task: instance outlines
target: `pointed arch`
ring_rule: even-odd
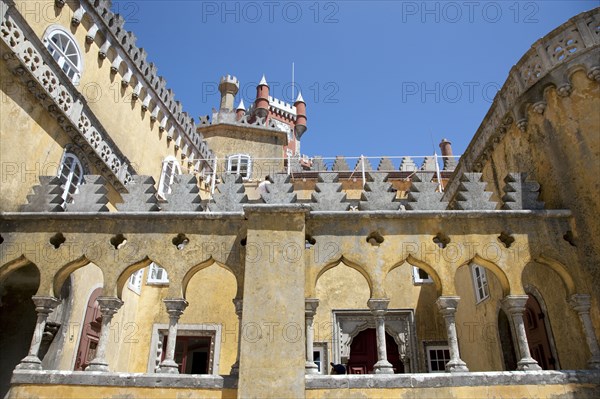
[[[123,270],[117,279],[117,297],[122,300],[123,289],[127,283],[128,280],[133,273],[139,270],[148,266],[153,262],[150,258],[146,256],[141,260],[130,265]],[[105,293],[105,295],[109,295],[109,293]]]
[[[434,267],[425,262],[421,260],[416,258],[410,254],[405,258],[405,259],[395,264],[389,269],[388,274],[405,263],[409,263],[411,266],[417,267],[427,272],[432,279],[436,288],[438,295],[442,295],[443,291],[443,286],[442,281]],[[387,274],[384,280],[387,278]]]
[[[67,278],[74,272],[78,269],[87,265],[91,263],[85,255],[73,261],[68,263],[59,269],[55,274],[53,278],[53,291],[55,297],[60,298],[60,293],[63,285]],[[100,267],[102,273],[104,279],[104,273]]]
[[[549,267],[557,273],[561,279],[564,285],[567,292],[567,296],[569,297],[577,292],[574,280],[569,272],[565,266],[561,263],[557,261],[546,257],[542,255],[534,259],[534,263],[535,262]]]
[[[465,265],[470,265],[474,263],[480,266],[484,267],[489,270],[497,277],[500,282],[502,289],[503,296],[510,295],[511,291],[510,283],[506,274],[498,265],[491,261],[484,258],[477,254],[473,258],[459,267],[459,268]]]
[[[38,273],[41,275],[41,271],[37,265],[33,262],[28,259],[25,255],[21,255],[21,256],[6,263],[0,267],[0,282],[4,281],[10,274],[14,271],[30,264],[34,265]]]
[[[187,271],[182,280],[182,286],[181,286],[183,298],[186,299],[187,289],[189,283],[196,273],[213,265],[216,264],[229,272],[233,275],[236,281],[236,289],[239,296],[241,291],[238,278],[231,268],[230,269],[227,265],[217,261],[211,256],[206,260],[192,267]]]
[[[343,255],[336,260],[329,263],[322,268],[317,275],[314,281],[313,287],[316,291],[316,286],[319,279],[324,273],[333,268],[337,266],[341,263],[359,272],[365,279],[369,287],[370,297],[372,297],[373,291],[373,285],[372,280],[368,272],[358,263],[353,261]]]

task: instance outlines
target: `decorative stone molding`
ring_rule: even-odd
[[[10,6],[0,24],[1,52],[9,67],[20,79],[40,103],[56,119],[62,128],[85,152],[88,157],[117,190],[122,192],[135,171],[110,137],[104,128],[95,117],[83,98],[49,53],[43,44],[14,6]]]
[[[598,53],[600,49],[600,37],[597,33],[597,28],[600,24],[600,7],[575,16],[534,43],[511,70],[501,90],[497,93],[489,110],[456,168],[456,177],[466,172],[480,172],[497,144],[501,141],[507,130],[516,120],[519,128],[524,131],[527,127],[527,121],[521,111],[528,104],[533,104],[535,113],[543,113],[545,109],[544,89],[550,85],[555,87],[559,96],[568,97],[573,89],[571,82],[563,80],[574,71],[583,68],[586,72],[589,79],[598,82],[600,78],[600,66],[598,60]],[[455,196],[460,182],[453,178],[446,187],[444,199],[450,200]]]

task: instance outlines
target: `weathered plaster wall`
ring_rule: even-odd
[[[462,360],[466,362],[470,371],[498,371],[505,370],[502,358],[502,350],[498,335],[498,311],[500,307],[500,301],[503,297],[501,283],[491,270],[485,268],[488,283],[490,296],[478,304],[476,302],[475,290],[470,265],[464,265],[456,271],[455,283],[457,287],[457,293],[461,299],[459,303],[456,315],[457,330]]]

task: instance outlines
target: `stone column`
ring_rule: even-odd
[[[313,352],[314,330],[313,323],[316,312],[319,302],[319,300],[315,298],[305,298],[305,327],[306,349],[306,374],[319,374],[318,366],[314,362]]]
[[[524,324],[523,315],[525,311],[525,305],[528,299],[528,295],[508,295],[502,301],[502,305],[504,309],[510,316],[513,323],[518,345],[520,359],[517,363],[517,369],[524,371],[536,371],[541,369],[536,360],[531,357]]]
[[[102,322],[99,340],[96,351],[96,356],[90,363],[85,371],[98,371],[107,372],[109,371],[108,364],[106,360],[106,349],[109,338],[110,330],[110,324],[113,317],[121,307],[123,305],[123,301],[116,297],[99,297],[97,299],[102,317]]]
[[[239,368],[240,352],[242,336],[242,319],[243,303],[243,299],[235,298],[233,301],[235,308],[235,312],[237,316],[238,320],[238,342],[236,359],[235,363],[231,367],[230,375],[239,375]]]
[[[577,312],[581,322],[586,339],[587,344],[591,354],[591,357],[587,363],[589,369],[600,369],[600,349],[594,330],[589,311],[591,307],[591,299],[590,295],[584,294],[575,294],[570,297],[569,302],[570,306]]]
[[[169,314],[169,328],[164,360],[160,364],[156,373],[179,374],[178,365],[174,360],[178,325],[178,320],[188,306],[188,302],[184,299],[180,298],[168,299],[169,298],[163,300],[168,314]]]
[[[305,280],[306,276],[305,249],[306,236],[305,229],[305,215],[310,209],[303,204],[275,205],[261,205],[247,204],[243,207],[247,220],[247,241],[245,252],[242,334],[237,398],[298,398],[305,397],[306,363],[304,335],[305,319]]]
[[[368,304],[372,314],[374,315],[376,327],[376,337],[378,360],[374,367],[374,372],[377,374],[394,374],[393,367],[387,359],[387,353],[385,333],[385,316],[389,302],[389,299],[369,299]]]
[[[28,355],[16,366],[16,369],[37,370],[42,370],[41,361],[38,356],[38,354],[48,316],[60,303],[60,301],[53,297],[49,297],[33,296],[32,299],[36,307],[37,319],[33,337],[31,343]]]
[[[460,354],[456,329],[455,315],[460,297],[454,296],[440,296],[436,302],[437,305],[440,312],[444,317],[447,333],[450,357],[450,361],[445,365],[446,372],[467,372],[469,371],[464,361],[460,358]]]

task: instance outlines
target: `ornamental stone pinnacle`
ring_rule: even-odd
[[[174,176],[173,184],[171,186],[171,193],[166,195],[167,202],[162,205],[163,211],[172,212],[192,212],[201,211],[202,209],[197,178],[194,175],[186,174]]]
[[[396,197],[396,190],[393,189],[392,184],[387,182],[388,173],[367,173],[368,181],[365,185],[364,190],[361,195],[361,200],[359,203],[359,210],[371,211],[380,210],[388,210],[395,211],[399,209],[401,204],[395,201]]]
[[[108,191],[105,185],[106,181],[103,176],[95,175],[84,175],[84,181],[85,183],[79,186],[77,191],[73,196],[73,203],[66,203],[66,212],[109,212],[107,205],[109,201],[106,195]]]
[[[241,175],[224,174],[221,178],[221,183],[218,184],[216,188],[217,192],[213,193],[213,202],[209,203],[208,208],[211,212],[239,212],[243,211],[243,204],[248,202],[248,198],[245,193],[245,189],[243,183],[243,179]]]
[[[61,178],[54,176],[40,176],[39,178],[40,184],[33,187],[33,194],[28,195],[27,198],[28,203],[22,206],[22,212],[58,212],[63,211],[62,205],[64,200],[63,200],[62,195],[65,189],[64,187],[65,181]]]
[[[313,211],[347,211],[351,204],[346,202],[346,194],[342,192],[342,184],[338,182],[338,173],[319,173],[318,183],[316,185],[315,189],[316,191],[311,194],[312,202],[311,206]]]
[[[156,195],[155,182],[152,176],[136,175],[132,177],[132,181],[126,186],[128,193],[122,195],[123,199],[123,203],[117,204],[117,210],[123,212],[142,212],[159,211],[158,202]]]

